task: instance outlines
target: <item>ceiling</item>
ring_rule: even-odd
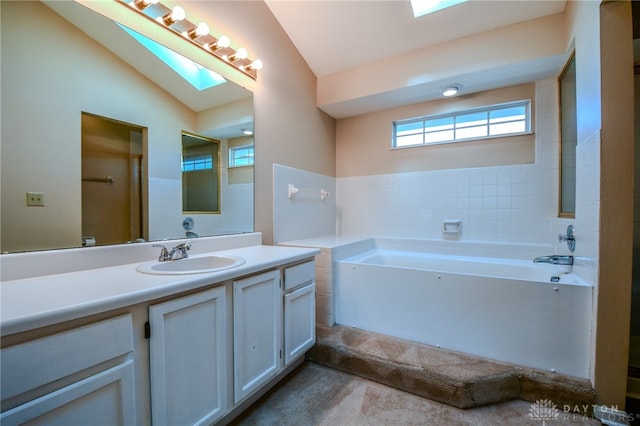
[[[563,12],[567,0],[473,0],[414,19],[409,0],[264,0],[267,5],[312,71],[318,78],[385,60],[447,42],[514,24]],[[201,111],[214,107],[220,102],[246,97],[247,93],[228,85],[200,92],[190,87],[173,72],[165,71],[150,54],[139,47],[132,48],[122,31],[108,22],[99,22],[72,2],[45,1],[48,5],[119,56],[172,93],[175,97],[195,111]],[[317,106],[335,118],[353,116],[377,110],[437,99],[442,81],[433,81],[334,103]],[[462,84],[467,94],[546,78],[557,71],[563,60],[556,58],[542,58],[536,63],[516,63],[501,68],[456,76],[456,83]],[[203,1],[200,12],[207,15],[207,6]],[[231,93],[218,93],[227,90]]]
[[[341,71],[456,39],[525,21],[564,12],[566,0],[473,0],[414,19],[409,0],[265,0],[267,5],[314,73],[318,77]]]
[[[313,72],[320,80],[337,78],[348,82],[350,77],[337,74],[358,68],[359,73],[366,72],[370,64],[372,71],[385,61],[399,63],[409,54],[474,35],[519,23],[564,12],[566,0],[473,0],[414,19],[409,0],[264,0],[269,8]],[[522,61],[481,71],[461,73],[449,76],[465,89],[464,95],[545,79],[557,74],[567,57],[557,56],[541,57],[534,61]],[[343,100],[318,104],[319,108],[335,118],[343,118],[395,107],[439,99],[444,77],[440,78]],[[416,69],[413,75],[420,75],[421,70]]]

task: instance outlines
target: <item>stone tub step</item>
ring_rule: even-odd
[[[566,376],[550,372],[522,367],[387,336],[362,330],[340,326],[329,327],[317,325],[317,344],[306,356],[309,360],[458,408],[468,408],[518,399],[533,402],[547,398],[562,410],[567,405],[574,411],[578,407],[588,407],[587,412],[595,402],[595,392],[588,380]]]

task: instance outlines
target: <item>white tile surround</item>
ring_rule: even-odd
[[[274,222],[274,242],[277,243],[335,233],[336,201],[336,179],[331,177],[276,164],[273,166]],[[300,190],[289,199],[288,193],[288,187],[290,183]],[[323,201],[320,196],[322,188],[330,194]]]
[[[460,239],[469,240],[547,243],[552,238],[550,213],[557,199],[539,183],[543,180],[541,169],[533,165],[419,172],[338,179],[338,203],[340,207],[337,233],[384,236],[389,237],[431,239],[443,239],[443,219],[462,220],[462,231]]]
[[[599,256],[599,245],[600,233],[599,229],[600,181],[600,155],[601,133],[597,131],[586,139],[578,144],[576,149],[577,163],[576,177],[577,181],[576,196],[576,217],[574,222],[577,232],[576,260],[575,271],[588,282],[593,283],[597,282],[597,260]]]

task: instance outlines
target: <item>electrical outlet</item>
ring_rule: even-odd
[[[44,193],[38,192],[27,192],[27,206],[44,206]]]

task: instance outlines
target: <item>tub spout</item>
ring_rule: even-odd
[[[542,256],[534,258],[533,262],[538,263],[547,263],[561,265],[573,265],[574,261],[573,256],[569,255],[551,255],[549,256]]]

